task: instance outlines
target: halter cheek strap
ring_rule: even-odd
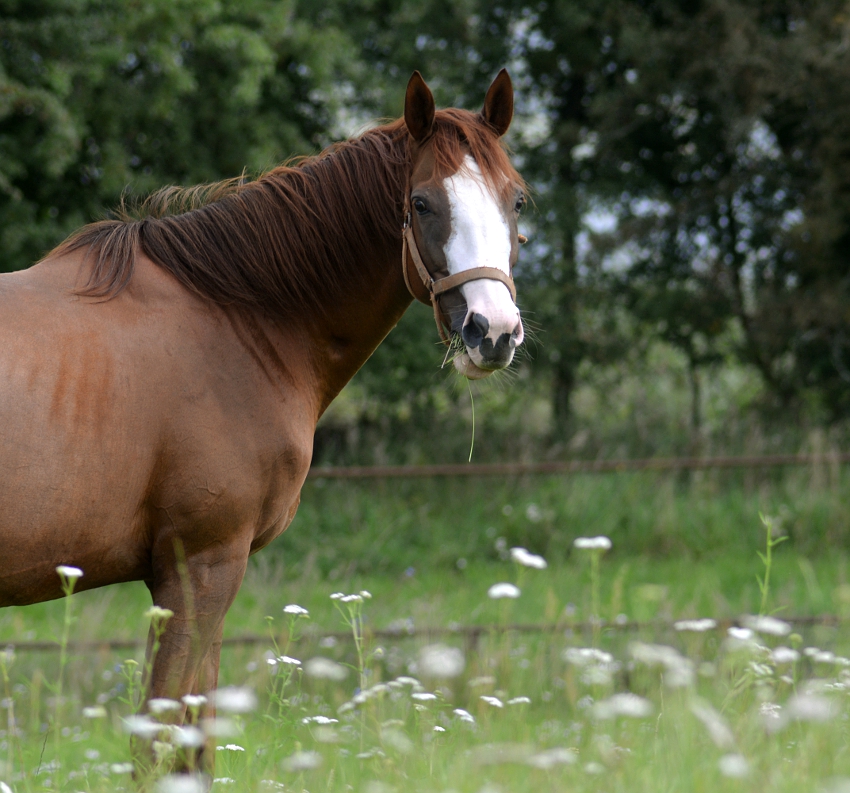
[[[424,264],[414,236],[408,196],[405,200],[403,230],[402,228],[403,254],[402,268],[406,286],[411,295],[420,302],[433,307],[435,323],[443,343],[449,346],[450,323],[440,307],[439,300],[441,295],[468,282],[478,280],[496,280],[506,285],[514,303],[516,299],[516,290],[512,276],[497,268],[489,267],[477,267],[439,278],[433,277]],[[520,243],[526,242],[526,238],[519,234]]]

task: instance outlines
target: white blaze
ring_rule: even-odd
[[[464,165],[457,173],[445,179],[444,184],[451,212],[452,231],[444,249],[450,274],[482,266],[497,268],[509,275],[511,249],[510,228],[499,204],[486,183],[476,161],[467,154]],[[488,337],[495,343],[503,333],[512,334],[521,317],[504,283],[489,279],[468,282],[460,287],[468,307],[467,321],[472,314],[481,314],[489,323]],[[474,363],[480,363],[478,349],[468,351]],[[521,331],[516,343],[522,343]]]

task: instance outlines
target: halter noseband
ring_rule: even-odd
[[[472,268],[442,277],[434,277],[427,269],[422,259],[413,231],[409,197],[406,191],[404,206],[404,216],[402,232],[403,248],[402,268],[406,287],[411,295],[420,302],[433,307],[435,323],[442,341],[446,346],[450,346],[451,324],[439,305],[439,296],[468,282],[476,280],[497,280],[504,284],[509,290],[512,300],[516,303],[516,290],[512,276],[497,268],[484,266]],[[522,235],[518,235],[520,245],[528,240]]]

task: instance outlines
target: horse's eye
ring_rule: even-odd
[[[423,215],[428,212],[428,208],[424,201],[420,198],[415,198],[412,203],[415,210],[419,215]]]
[[[525,196],[521,196],[517,201],[515,205],[515,210],[517,213],[521,212],[526,202]]]

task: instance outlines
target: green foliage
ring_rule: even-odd
[[[844,179],[848,125],[848,51],[843,42],[843,3],[791,4],[777,0],[719,0],[695,4],[672,0],[448,2],[444,0],[239,0],[3,0],[0,17],[0,270],[24,268],[77,226],[103,215],[125,191],[140,194],[168,183],[197,183],[257,171],[354,133],[375,118],[398,116],[408,73],[420,68],[441,104],[476,108],[496,70],[508,65],[517,89],[516,117],[508,140],[534,193],[521,229],[531,237],[516,272],[521,308],[532,331],[517,393],[535,401],[545,391],[551,415],[541,446],[562,454],[580,426],[576,402],[590,368],[636,367],[659,339],[676,348],[686,359],[691,451],[701,452],[707,384],[718,372],[746,366],[763,385],[749,407],[778,408],[778,416],[832,422],[850,414],[850,318],[846,269],[850,205]],[[410,460],[423,456],[431,411],[462,414],[466,399],[436,370],[442,356],[428,328],[427,310],[414,308],[354,383],[354,399],[363,407],[319,442],[344,457],[372,447],[375,427],[400,437]],[[478,433],[479,458],[517,453],[509,440],[489,448]],[[359,441],[330,442],[336,430]]]
[[[220,706],[215,736],[217,786],[246,792],[279,785],[332,791],[397,789],[478,791],[498,785],[516,791],[597,791],[601,784],[614,791],[699,790],[791,791],[838,784],[850,774],[846,748],[846,636],[833,626],[816,626],[784,639],[766,630],[749,640],[729,641],[724,627],[673,631],[662,624],[672,616],[741,615],[758,604],[758,590],[742,591],[752,580],[753,560],[728,553],[724,565],[674,565],[643,560],[628,570],[607,557],[599,568],[602,614],[638,616],[645,625],[625,631],[606,625],[595,648],[575,623],[590,613],[589,581],[573,565],[528,571],[518,601],[489,601],[487,586],[509,575],[509,562],[471,565],[463,574],[422,574],[403,581],[382,575],[346,585],[346,591],[368,585],[374,596],[355,614],[361,637],[375,647],[360,666],[365,681],[343,671],[358,658],[351,641],[318,639],[340,625],[329,594],[339,586],[308,577],[287,581],[287,599],[269,586],[269,570],[252,571],[228,621],[228,633],[261,628],[268,612],[278,613],[293,598],[309,607],[311,630],[295,637],[297,615],[281,631],[284,642],[224,646],[221,685],[248,686],[244,699],[257,699],[255,712],[228,713]],[[55,748],[45,745],[40,723],[53,704],[40,699],[40,682],[56,674],[56,656],[9,648],[0,657],[5,711],[16,720],[6,736],[10,749],[0,760],[0,777],[12,790],[109,791],[134,784],[126,718],[132,713],[115,678],[117,654],[102,647],[97,653],[74,653],[68,668],[65,730]],[[118,599],[99,589],[74,597],[84,638],[98,638],[142,613],[143,586],[121,585]],[[465,641],[453,633],[440,639],[399,633],[377,638],[370,629],[390,625],[445,626],[457,621],[493,625],[497,609],[505,627],[520,622],[548,624],[553,630],[536,634],[495,627]],[[793,589],[803,561],[784,554],[776,559],[777,596],[799,614],[822,608],[810,589]],[[156,736],[154,777],[164,775],[180,741],[193,737],[168,725]],[[843,579],[842,563],[832,557],[810,565],[815,584],[825,589]],[[14,610],[25,628],[38,630],[45,611],[62,622],[61,602]],[[195,789],[186,776],[148,784],[165,789]],[[309,673],[310,659],[334,670],[334,680]],[[424,663],[452,656],[452,673]],[[279,661],[281,648],[304,660]]]
[[[127,190],[140,194],[168,183],[192,184],[265,169],[294,154],[309,153],[328,142],[328,129],[339,100],[326,92],[327,86],[344,77],[353,55],[345,35],[331,25],[316,29],[296,17],[294,3],[265,1],[159,0],[131,3],[57,0],[43,3],[6,3],[0,13],[0,241],[6,270],[23,268],[74,228],[101,215]]]

